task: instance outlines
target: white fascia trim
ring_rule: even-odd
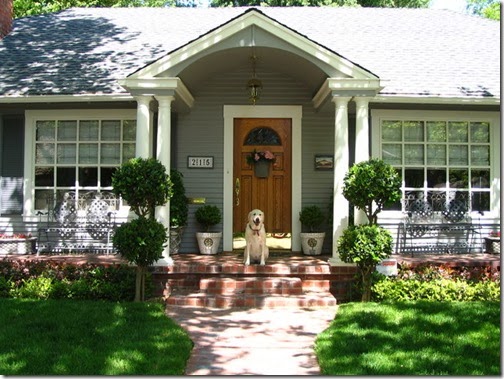
[[[457,97],[435,96],[427,96],[413,95],[409,96],[393,95],[378,95],[369,100],[373,103],[403,103],[426,104],[434,104],[473,105],[500,105],[500,97],[491,98],[485,97]]]
[[[255,12],[248,12],[206,35],[205,35],[183,47],[131,75],[129,78],[155,77],[160,75],[174,66],[219,43],[248,27],[254,25],[261,28],[321,61],[350,77],[363,78],[369,78],[372,74],[360,67],[342,57],[338,56],[329,50],[315,43],[262,14]]]
[[[136,78],[131,77],[118,80],[118,83],[132,94],[137,94],[153,96],[162,96],[167,95],[166,91],[172,91],[181,98],[184,103],[190,107],[192,107],[194,103],[194,98],[181,79],[176,77],[164,78],[156,77],[142,78]]]
[[[359,92],[376,93],[383,89],[380,83],[380,78],[328,78],[321,86],[312,100],[314,107],[316,108],[320,107],[328,96],[332,94],[333,91],[344,91],[346,95],[347,95],[354,90],[357,96]]]
[[[14,96],[0,96],[0,104],[27,103],[65,103],[88,102],[107,102],[130,101],[135,99],[129,94],[77,94],[73,95],[48,95]]]

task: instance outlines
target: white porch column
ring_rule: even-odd
[[[369,99],[365,97],[355,97],[354,100],[356,104],[356,127],[355,150],[355,163],[363,162],[369,159],[369,114],[368,109]],[[368,221],[364,211],[354,208],[354,221],[355,225],[362,224],[366,224]]]
[[[150,118],[150,106],[151,96],[136,96],[137,104],[137,116],[136,139],[136,146],[135,157],[148,158],[151,156],[151,144],[150,139],[151,135]]]
[[[156,96],[159,105],[158,110],[157,150],[157,154],[156,158],[165,166],[169,175],[170,172],[171,138],[171,104],[174,99],[174,96]],[[156,207],[156,219],[162,223],[169,231],[170,225],[170,203],[168,200],[168,203],[162,206]],[[173,261],[169,254],[170,252],[169,243],[163,251],[163,258],[156,262],[156,265],[172,265]]]
[[[349,214],[348,213],[349,205],[342,192],[344,177],[349,168],[348,129],[348,103],[351,97],[332,97],[335,104],[335,127],[334,162],[334,177],[333,210],[333,239],[332,258],[329,259],[329,263],[333,265],[344,265],[339,256],[337,250],[337,240],[342,235],[344,230],[348,227]]]

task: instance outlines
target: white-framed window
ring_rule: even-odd
[[[135,156],[136,124],[136,113],[129,110],[119,111],[38,111],[32,111],[27,114],[25,143],[25,149],[31,149],[24,157],[30,161],[25,163],[25,175],[30,179],[31,187],[25,193],[31,201],[33,210],[46,209],[47,198],[57,199],[64,193],[70,191],[80,192],[105,191],[112,191],[112,175],[116,168],[126,161]]]
[[[494,198],[499,188],[495,188],[495,182],[499,175],[498,142],[500,140],[498,118],[495,114],[484,112],[399,111],[380,111],[376,110],[372,112],[373,124],[373,140],[375,148],[373,155],[396,167],[402,178],[402,194],[414,192],[422,194],[426,197],[436,193],[445,194],[447,199],[460,197],[468,200],[471,212],[489,212],[494,210]],[[402,204],[398,203],[389,209],[393,210],[401,210]]]

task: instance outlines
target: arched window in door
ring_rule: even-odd
[[[281,146],[281,140],[277,132],[272,129],[268,127],[259,127],[252,129],[246,137],[244,145],[270,145]]]

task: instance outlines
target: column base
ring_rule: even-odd
[[[163,266],[173,266],[174,264],[174,262],[172,258],[170,257],[163,257],[157,261],[152,265],[156,267]]]
[[[339,257],[340,256],[334,257],[334,256],[328,259],[328,263],[332,266],[343,266],[350,267],[354,267],[357,265],[354,263],[346,263],[342,261]]]

